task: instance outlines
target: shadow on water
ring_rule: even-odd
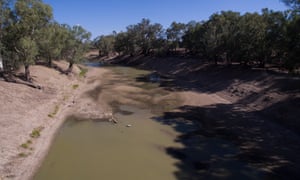
[[[143,170],[147,173],[152,168],[165,163],[164,159],[156,154],[151,155],[149,146],[138,145],[135,141],[140,139],[142,145],[148,138],[151,145],[161,141],[161,144],[155,145],[172,160],[176,159],[175,164],[176,168],[174,174],[176,179],[182,180],[215,179],[299,179],[300,175],[300,144],[299,139],[277,126],[269,123],[258,118],[256,112],[248,112],[240,110],[237,104],[219,104],[212,106],[199,107],[193,106],[183,106],[174,111],[174,104],[180,104],[171,97],[165,95],[162,89],[167,88],[174,91],[184,90],[186,87],[174,83],[174,78],[162,75],[156,72],[149,73],[122,67],[113,67],[116,77],[102,86],[98,86],[93,90],[86,93],[92,98],[97,100],[100,94],[106,92],[118,94],[117,98],[113,99],[110,103],[116,113],[127,121],[121,125],[97,127],[92,123],[82,123],[89,127],[80,129],[71,133],[70,138],[84,143],[88,142],[92,145],[97,145],[96,157],[92,155],[91,159],[100,158],[95,164],[84,170],[93,169],[92,173],[99,173],[99,178],[104,175],[98,170],[107,168],[113,157],[118,165],[123,165],[116,171],[121,171],[129,167],[128,161],[135,162],[131,160],[135,157],[137,161],[142,159],[136,157],[141,147],[144,153],[140,153],[145,160],[141,164],[146,165],[153,161],[153,165],[143,169],[140,164],[136,165],[141,169],[135,169],[131,175],[137,174],[141,175],[138,179],[145,179],[145,173],[135,172]],[[175,130],[176,134],[170,141],[181,145],[176,147],[173,143],[167,144],[161,140],[163,136],[160,131],[163,127]],[[144,105],[146,107],[132,108],[124,108],[119,100],[125,98]],[[142,88],[140,93],[129,91],[124,93],[124,89],[117,91],[112,91],[115,87],[121,85],[133,86]],[[114,156],[108,157],[107,162],[102,159],[107,156],[99,156],[98,152],[103,153],[105,147],[109,155],[115,150]],[[78,151],[69,159],[73,160],[76,155],[82,153],[83,144],[76,144]],[[76,125],[82,118],[71,117],[72,121],[66,122]],[[94,119],[93,122],[107,122],[107,119]],[[132,155],[130,159],[123,155],[125,148],[127,153]],[[80,165],[86,159],[83,155],[78,161]],[[128,128],[123,125],[135,123],[133,128]],[[91,154],[91,148],[86,148],[86,154]],[[104,162],[103,166],[99,168],[99,162]],[[167,134],[172,131],[166,130],[163,131]],[[159,167],[160,172],[166,166]],[[157,101],[152,101],[158,94]],[[110,168],[108,172],[115,171]],[[156,87],[164,87],[157,90]],[[148,117],[154,120],[150,122]],[[128,174],[127,170],[122,174]],[[145,122],[141,121],[147,117]],[[150,172],[149,177],[154,174]],[[66,140],[62,145],[70,140]],[[67,155],[62,153],[62,157]],[[114,175],[118,173],[110,173]]]
[[[84,65],[92,67],[101,67],[106,65],[102,62],[86,62],[82,64],[84,64]]]
[[[179,160],[176,166],[180,169],[176,173],[177,179],[300,179],[300,170],[300,147],[298,118],[295,113],[299,107],[299,98],[292,99],[288,99],[263,110],[257,111],[256,110],[250,111],[242,108],[247,104],[255,101],[259,96],[252,98],[251,94],[233,104],[220,104],[212,106],[201,107],[191,106],[184,106],[179,108],[179,112],[165,112],[164,115],[153,118],[160,123],[171,126],[177,131],[184,134],[175,140],[183,144],[185,148],[174,148],[170,147],[165,150],[169,155]],[[205,70],[185,79],[184,76],[174,77],[170,76],[166,77],[160,77],[159,71],[148,75],[135,78],[139,82],[158,82],[160,87],[172,91],[179,91],[190,90],[202,92],[215,93],[225,89],[235,82],[237,76],[241,82],[247,82],[253,80],[246,75],[240,76],[241,70],[232,72],[228,69],[214,69],[213,74],[210,67]],[[261,77],[267,85],[271,81],[270,88],[256,94],[265,94],[271,89],[278,89],[291,92],[299,92],[299,79],[295,78],[288,83],[284,84],[280,84],[281,79],[270,80],[265,78],[268,74],[262,74],[258,71],[251,74],[258,74],[257,82]],[[207,77],[204,73],[209,73],[209,78],[205,79],[211,83],[204,82],[200,75]],[[223,72],[228,70],[228,74]],[[225,76],[220,76],[220,74],[225,74]],[[287,76],[282,79],[286,80]]]
[[[166,149],[166,153],[180,161],[176,165],[179,169],[176,173],[177,179],[279,179],[298,179],[300,176],[299,168],[300,162],[300,143],[298,139],[293,137],[288,134],[277,132],[278,127],[274,128],[264,121],[258,119],[250,112],[239,111],[231,105],[218,104],[220,105],[203,107],[185,106],[179,108],[180,112],[165,112],[164,115],[153,118],[158,122],[173,127],[176,131],[184,133],[175,140],[184,145],[184,148],[174,148],[170,147]],[[282,146],[283,141],[287,146]]]

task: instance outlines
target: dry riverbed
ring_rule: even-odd
[[[30,179],[46,154],[55,133],[68,115],[79,115],[88,118],[101,117],[106,116],[105,111],[108,115],[111,110],[100,101],[96,101],[88,96],[87,92],[101,85],[101,81],[103,74],[107,72],[105,69],[89,68],[85,76],[80,69],[76,67],[73,74],[69,76],[64,75],[57,71],[43,66],[32,66],[31,71],[35,83],[42,86],[41,90],[32,88],[25,85],[10,83],[0,80],[0,100],[1,104],[0,109],[0,179]],[[67,63],[63,62],[55,62],[60,68],[67,68]]]
[[[135,88],[127,86],[122,87],[122,84],[114,85],[114,74],[109,70],[102,68],[83,67],[89,69],[84,76],[80,76],[81,72],[80,68],[76,67],[73,74],[69,76],[64,75],[57,71],[43,66],[33,66],[31,69],[33,78],[35,83],[42,86],[41,90],[32,88],[25,85],[4,82],[0,80],[0,101],[4,102],[0,108],[1,113],[0,120],[0,175],[1,179],[14,179],[19,180],[30,179],[41,163],[46,154],[57,131],[67,117],[71,115],[85,118],[87,119],[110,118],[112,112],[111,103],[116,100],[120,103],[131,104],[136,104],[131,100],[125,99],[123,93],[135,95]],[[214,95],[202,94],[188,91],[174,93],[170,96],[179,97],[182,101],[181,105],[195,105],[199,106],[230,102]],[[66,62],[55,62],[60,68],[67,68]],[[110,89],[101,93],[103,86],[107,87]],[[164,101],[164,99],[158,99],[155,101]],[[147,98],[145,94],[145,97],[134,97],[137,98]]]

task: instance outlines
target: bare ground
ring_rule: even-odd
[[[300,104],[299,99],[299,78],[275,74],[265,71],[255,71],[237,68],[209,67],[199,66],[197,60],[191,59],[153,58],[122,60],[127,65],[137,65],[141,67],[157,71],[160,75],[165,76],[166,81],[161,81],[161,87],[173,91],[175,96],[180,96],[183,102],[176,111],[165,112],[162,118],[157,118],[161,123],[170,125],[181,132],[180,123],[192,120],[200,123],[200,129],[186,134],[176,140],[185,145],[185,149],[167,149],[167,153],[180,160],[177,165],[180,171],[175,174],[180,179],[194,179],[200,177],[213,178],[217,177],[230,178],[226,169],[219,169],[220,162],[229,163],[239,160],[266,174],[262,179],[292,179],[300,177],[298,170],[300,166],[300,144],[299,131],[300,127],[298,121]],[[0,108],[0,177],[7,179],[29,179],[47,152],[56,131],[66,117],[71,114],[91,118],[98,118],[111,115],[111,107],[106,104],[114,98],[123,103],[138,103],[135,98],[147,100],[148,96],[135,97],[133,93],[140,90],[127,86],[111,86],[109,90],[100,93],[103,87],[112,83],[104,81],[103,73],[106,78],[111,75],[106,70],[90,68],[85,79],[79,78],[75,75],[68,77],[57,72],[41,66],[35,66],[31,69],[36,83],[41,85],[43,89],[39,90],[20,85],[0,81],[0,101],[5,103]],[[214,149],[208,148],[216,139],[234,144],[239,150],[234,154],[226,154],[228,149],[226,145]],[[41,136],[36,139],[29,136],[35,128],[41,128]],[[194,153],[206,156],[201,159],[197,159]],[[27,149],[20,146],[27,143]],[[134,98],[126,98],[129,93]],[[67,68],[64,63],[58,65]],[[119,94],[112,98],[112,93]],[[204,138],[209,140],[199,141]],[[160,119],[167,119],[161,122]]]
[[[35,84],[42,86],[41,90],[32,88],[25,85],[10,83],[0,80],[0,100],[1,104],[0,109],[0,179],[30,179],[46,154],[56,131],[68,115],[79,115],[88,118],[100,118],[105,116],[110,112],[110,108],[100,101],[96,101],[85,94],[87,92],[102,84],[101,83],[102,76],[106,71],[102,69],[97,69],[89,68],[88,72],[85,77],[79,77],[80,68],[74,68],[74,73],[68,76],[64,75],[57,71],[43,66],[31,66],[31,72]],[[61,68],[66,69],[68,63],[60,62],[54,62]],[[40,136],[36,134],[40,133]]]
[[[163,79],[160,86],[172,91],[182,93],[186,103],[179,107],[177,111],[165,112],[163,116],[157,118],[160,123],[170,125],[180,132],[186,134],[176,140],[186,146],[182,149],[168,148],[167,153],[181,161],[177,165],[180,170],[175,174],[180,179],[197,179],[201,177],[205,179],[239,179],[247,177],[251,179],[283,179],[299,179],[300,157],[300,124],[299,120],[300,114],[300,77],[265,69],[251,69],[236,64],[229,67],[222,65],[211,65],[198,59],[180,58],[175,57],[159,58],[149,56],[147,57],[120,57],[109,62],[129,66],[133,66],[154,71]],[[191,121],[198,122],[199,128],[188,133],[183,132],[180,124]],[[237,162],[244,162],[247,168],[238,169]],[[256,175],[252,176],[254,171],[246,169],[250,167],[255,169]],[[227,147],[235,147],[234,150]]]

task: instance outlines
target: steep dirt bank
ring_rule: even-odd
[[[299,170],[300,166],[300,125],[299,121],[300,113],[300,78],[264,70],[255,70],[233,65],[232,67],[204,65],[196,59],[176,58],[168,58],[138,57],[136,58],[120,58],[109,62],[113,63],[138,67],[155,71],[152,76],[160,78],[161,86],[173,91],[201,94],[216,95],[226,99],[229,103],[218,103],[211,105],[192,104],[179,107],[177,112],[165,112],[163,116],[156,119],[171,119],[167,121],[162,120],[161,123],[171,125],[179,131],[182,120],[199,122],[200,128],[179,138],[178,141],[186,146],[182,149],[168,149],[167,152],[181,161],[177,165],[181,170],[175,174],[180,178],[196,179],[193,177],[221,178],[239,178],[235,174],[231,174],[230,168],[236,166],[236,160],[246,162],[248,166],[261,172],[262,179],[295,179],[300,178]],[[237,150],[230,150],[227,145],[220,146],[220,142],[226,144],[230,143],[237,147]],[[206,154],[201,158],[195,158],[197,154]],[[251,172],[245,172],[251,177]]]
[[[32,175],[47,152],[56,131],[67,116],[71,115],[76,115],[88,118],[101,118],[106,116],[106,112],[110,112],[110,108],[100,101],[89,96],[88,92],[93,90],[100,85],[103,74],[108,72],[106,70],[100,69],[89,68],[85,77],[80,77],[80,68],[74,68],[74,74],[67,76],[55,70],[42,66],[33,66],[31,69],[34,82],[42,86],[41,90],[32,88],[25,85],[10,83],[0,80],[0,100],[1,104],[0,109],[0,179],[29,179]],[[64,62],[54,62],[61,68],[66,69],[68,64]]]
[[[266,117],[270,118],[274,121],[300,134],[300,123],[298,123],[299,112],[296,110],[300,108],[300,77],[277,72],[258,69],[251,69],[243,67],[239,65],[234,65],[230,67],[220,65],[218,66],[206,64],[197,59],[179,58],[161,58],[146,57],[136,58],[118,58],[111,61],[113,63],[131,66],[135,66],[141,68],[155,71],[155,74],[161,75],[167,81],[162,81],[161,86],[171,90],[183,91],[188,90],[199,92],[219,95],[224,98],[237,105],[242,106],[249,111],[257,111]]]

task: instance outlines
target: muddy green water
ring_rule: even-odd
[[[159,99],[168,96],[167,92],[158,87],[158,84],[149,82],[140,82],[135,79],[145,75],[149,72],[123,67],[110,68],[115,72],[112,79],[108,79],[100,93],[108,93],[120,84],[134,87],[141,89],[137,94],[125,93],[120,97],[112,100],[119,123],[117,124],[93,120],[83,120],[79,117],[72,117],[66,120],[66,121],[59,131],[42,165],[33,179],[38,180],[101,180],[99,179],[108,180],[171,180],[176,179],[175,172],[178,171],[176,164],[178,160],[167,154],[166,150],[168,147],[181,148],[183,145],[175,141],[180,134],[174,130],[171,126],[165,125],[151,119],[158,115],[163,110],[170,109],[176,106],[177,99],[168,98],[162,103],[157,104],[151,99]],[[131,103],[126,104],[116,101],[123,98],[135,100]],[[140,95],[142,98],[135,98]]]
[[[172,112],[173,116],[163,116],[162,114],[180,106],[181,102],[176,93],[167,91],[161,88],[158,83],[152,81],[160,78],[149,76],[149,72],[126,67],[104,67],[111,70],[111,73],[105,74],[101,85],[84,94],[96,101],[105,101],[112,106],[115,116],[118,120],[118,125],[99,119],[85,119],[81,117],[69,117],[58,132],[47,156],[33,179],[38,180],[165,180],[186,179],[190,180],[207,179],[273,179],[265,177],[265,169],[252,165],[243,158],[239,159],[241,152],[240,148],[232,142],[222,137],[207,135],[201,135],[199,126],[190,121],[184,120],[194,116],[186,116]],[[88,83],[94,83],[93,79],[88,79]]]

